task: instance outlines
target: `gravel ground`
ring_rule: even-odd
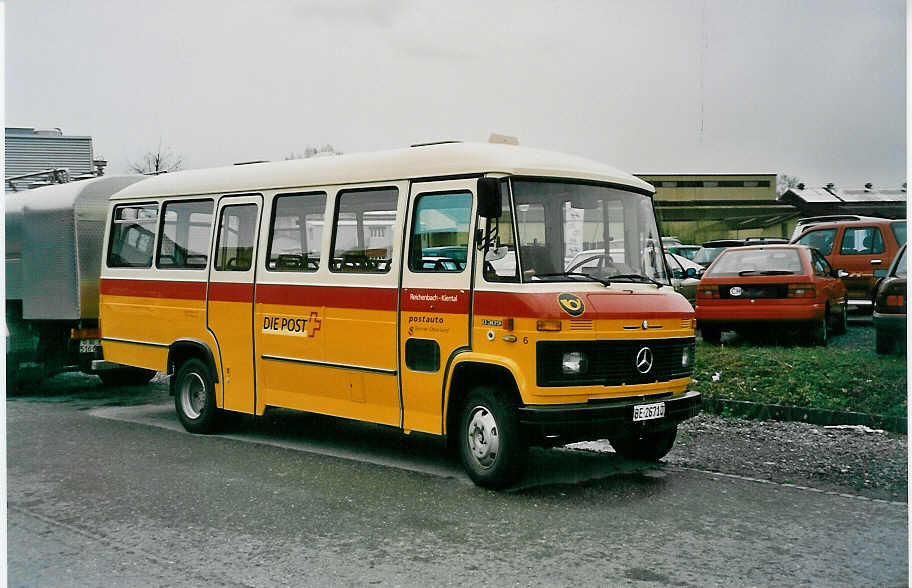
[[[675,446],[664,460],[667,464],[809,487],[821,490],[853,494],[873,498],[907,502],[908,449],[906,435],[890,433],[857,427],[847,428],[833,428],[794,422],[752,421],[707,414],[702,414],[681,424]],[[608,441],[573,444],[569,447],[594,451],[610,451]]]

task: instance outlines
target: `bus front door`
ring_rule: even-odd
[[[225,409],[253,413],[255,406],[254,341],[253,337],[254,287],[257,253],[256,249],[263,197],[257,195],[225,197],[219,200],[217,238],[214,247],[214,261],[210,273],[207,302],[207,323],[217,342],[221,368],[219,376],[221,395],[218,403]]]
[[[469,345],[471,286],[474,250],[472,246],[475,212],[474,202],[475,180],[445,181],[414,183],[411,188],[400,300],[400,330],[402,425],[404,429],[439,434],[443,432],[443,388],[448,361],[456,351]]]

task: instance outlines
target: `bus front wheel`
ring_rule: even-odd
[[[208,367],[204,362],[198,359],[190,359],[182,364],[176,375],[175,390],[174,396],[176,412],[184,428],[191,433],[204,434],[215,432],[216,428],[219,409],[216,405],[213,380]]]
[[[518,479],[523,471],[527,455],[527,447],[523,439],[515,410],[511,403],[495,390],[488,387],[478,387],[469,393],[463,408],[459,432],[459,452],[462,464],[470,477],[477,485],[489,488],[503,488]]]

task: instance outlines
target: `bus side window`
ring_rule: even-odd
[[[112,225],[107,262],[108,267],[123,267],[148,268],[152,267],[153,248],[158,212],[158,204],[115,206],[112,217]]]
[[[413,272],[460,272],[464,270],[468,253],[469,227],[472,204],[472,194],[468,192],[450,193],[423,194],[418,197],[415,205],[410,238],[409,269]]]
[[[392,253],[398,196],[398,191],[395,187],[343,191],[338,194],[333,230],[334,232],[332,249],[330,257],[330,270],[334,272],[349,273],[386,273],[390,271],[392,259]]]
[[[257,214],[257,205],[253,204],[226,205],[222,210],[216,253],[216,260],[215,269],[221,271],[246,271],[251,269],[254,246],[254,236],[256,232]]]
[[[163,221],[157,256],[157,267],[161,269],[203,269],[207,266],[211,232],[211,224],[213,213],[213,200],[187,201],[168,202],[164,204],[162,213]]]
[[[326,199],[326,192],[319,193],[280,195],[275,198],[273,206],[273,217],[270,228],[269,248],[266,269],[274,271],[299,272],[312,272],[319,269]]]

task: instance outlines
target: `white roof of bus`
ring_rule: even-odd
[[[111,199],[229,193],[315,186],[391,181],[413,178],[485,173],[544,176],[609,182],[633,187],[653,194],[654,188],[647,182],[602,163],[571,155],[510,145],[479,143],[446,143],[394,150],[242,165],[174,172],[151,177],[116,193]]]

